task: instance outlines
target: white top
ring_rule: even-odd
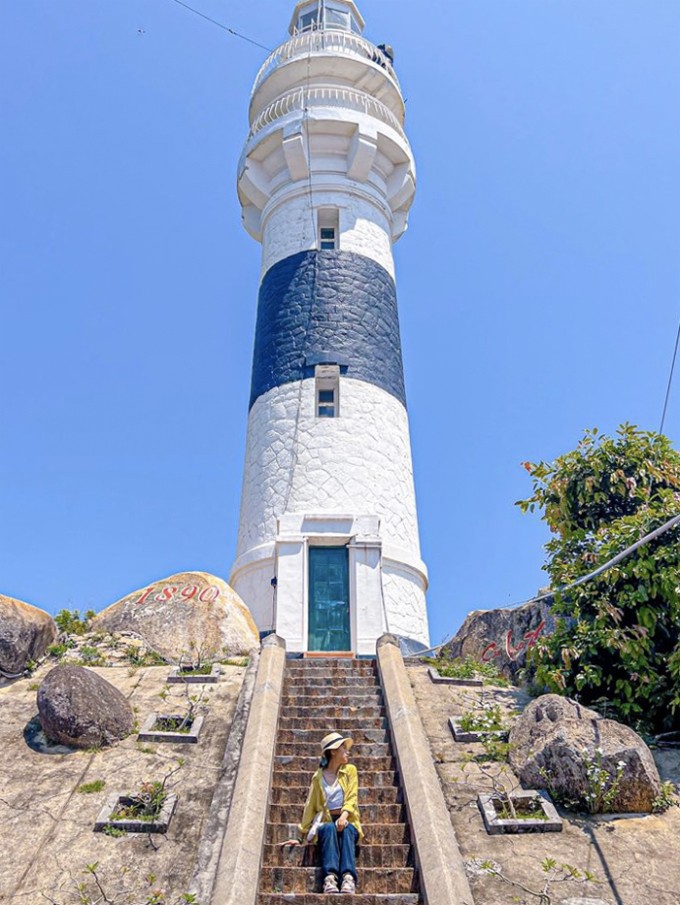
[[[341,808],[344,802],[344,793],[336,776],[334,783],[328,783],[324,773],[322,777],[323,790],[326,796],[327,806],[329,810],[337,810]]]

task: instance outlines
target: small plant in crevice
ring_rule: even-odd
[[[479,756],[478,761],[484,761],[507,762],[510,750],[510,744],[492,735],[486,735],[481,737],[480,742],[484,750],[484,754]]]
[[[587,749],[583,751],[583,757],[586,768],[587,790],[584,803],[591,814],[612,812],[614,802],[619,790],[622,776],[626,765],[625,761],[618,761],[612,771],[604,762],[604,753],[602,747],[597,747],[592,755]]]
[[[128,645],[125,649],[125,655],[132,667],[161,666],[166,665],[166,659],[155,651],[141,648],[135,645]]]
[[[513,896],[513,901],[521,905],[531,905],[535,903],[539,905],[555,905],[556,901],[554,887],[561,886],[560,893],[560,899],[565,893],[564,884],[572,884],[580,886],[586,884],[599,882],[594,874],[586,870],[580,869],[565,863],[558,863],[556,859],[548,857],[541,861],[540,865],[543,875],[531,886],[515,879],[507,874],[503,868],[496,862],[489,860],[482,861],[479,866],[480,870],[497,879],[513,889],[519,891],[520,895]]]
[[[611,813],[620,787],[626,763],[620,759],[612,769],[605,763],[603,749],[597,746],[592,753],[587,749],[582,750],[582,755],[586,773],[586,787],[583,793],[572,798],[567,796],[554,786],[549,772],[543,765],[538,771],[545,783],[545,787],[553,799],[569,810],[576,811],[583,809],[592,814]]]
[[[662,813],[672,807],[680,807],[680,800],[677,796],[675,785],[670,781],[666,781],[661,783],[661,789],[659,794],[652,802],[653,813]]]
[[[472,657],[458,658],[451,659],[445,656],[440,656],[436,658],[425,658],[425,662],[436,668],[439,675],[446,678],[467,679],[481,679],[486,684],[491,684],[499,686],[509,686],[509,682],[501,673],[495,663],[479,661]]]
[[[101,655],[98,649],[90,645],[83,645],[78,652],[81,664],[92,666],[105,664],[105,660]]]
[[[106,784],[105,780],[98,779],[91,782],[82,784],[77,788],[77,792],[81,794],[90,794],[100,792],[105,788]]]

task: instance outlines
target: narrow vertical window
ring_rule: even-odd
[[[318,365],[315,370],[315,409],[316,417],[323,418],[334,418],[339,416],[339,367],[335,365]]]
[[[334,250],[339,248],[339,213],[337,208],[320,208],[318,214],[318,245],[321,250]]]

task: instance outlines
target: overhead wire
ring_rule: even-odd
[[[616,565],[640,547],[659,537],[667,531],[680,525],[680,514],[677,514],[660,526],[620,552],[596,569],[568,584],[560,586],[545,593],[526,600],[504,605],[497,609],[509,609],[554,598],[558,594],[563,594],[597,577]],[[424,651],[418,651],[415,656],[419,657],[439,649],[455,637],[454,634],[437,645]]]
[[[680,323],[679,321],[672,360],[665,397],[661,421],[659,429],[659,433],[663,433],[672,384],[677,356],[680,343]]]
[[[172,0],[172,1],[200,17],[232,35],[271,53],[272,49],[246,36],[205,14],[181,0]]]

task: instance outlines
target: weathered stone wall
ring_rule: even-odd
[[[296,254],[281,261],[267,272],[260,287],[253,364],[250,404],[269,389],[313,375],[315,364],[325,362],[340,364],[342,373],[351,378],[374,383],[406,404],[395,284],[388,272],[369,258],[351,252],[326,250]]]
[[[314,207],[333,207],[339,209],[340,250],[362,255],[373,260],[383,268],[394,278],[394,265],[390,232],[391,228],[382,206],[360,194],[351,194],[345,191],[324,191],[314,190],[313,195]],[[276,263],[292,255],[317,247],[317,234],[316,215],[310,212],[309,194],[306,188],[298,198],[288,198],[267,215],[263,233],[262,276]]]
[[[315,388],[313,379],[284,384],[260,396],[249,414],[237,557],[256,546],[275,539],[277,517],[287,512],[320,512],[377,514],[381,519],[381,535],[385,541],[404,547],[418,559],[420,552],[407,413],[399,401],[380,388],[362,381],[340,378],[340,418],[316,418],[315,413]]]

